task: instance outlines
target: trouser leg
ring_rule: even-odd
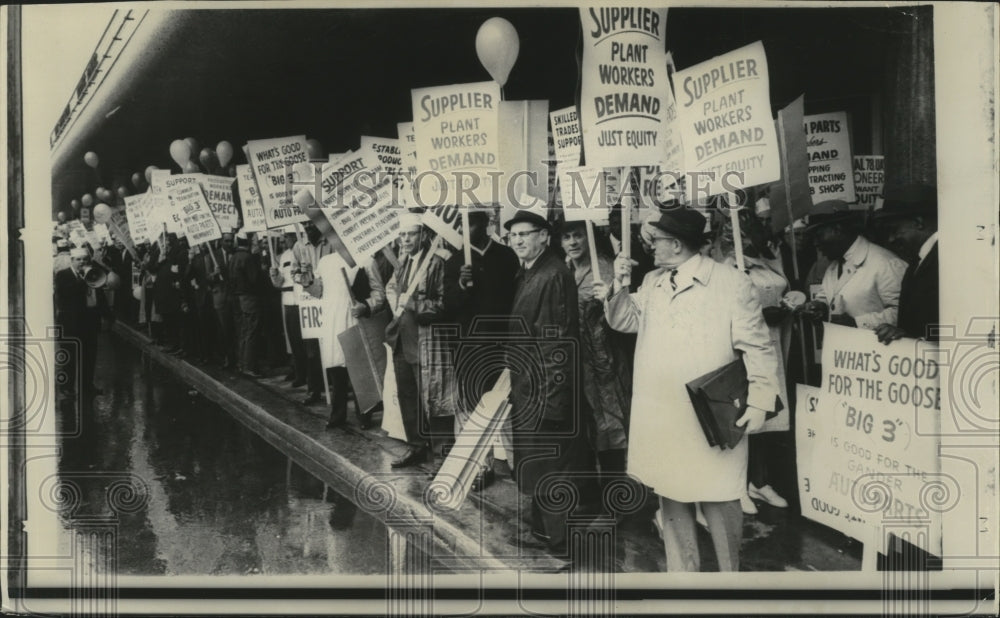
[[[261,314],[259,305],[253,301],[242,303],[244,307],[242,315],[241,332],[241,363],[244,371],[258,371],[258,355],[262,333]]]
[[[679,502],[660,496],[660,511],[667,568],[667,572],[698,572],[700,568],[700,558],[697,541],[694,512],[694,503]]]
[[[739,500],[722,502],[701,502],[703,512],[705,516],[719,563],[719,570],[725,572],[739,570],[739,562],[740,546],[742,538],[742,527],[743,515]]]
[[[325,388],[323,380],[323,371],[320,347],[318,339],[304,339],[304,347],[307,358],[307,379],[308,389],[310,393],[323,393]]]
[[[350,386],[349,376],[346,367],[333,367],[328,370],[328,374],[330,379],[330,386],[332,391],[331,404],[331,411],[330,422],[340,422],[346,419],[348,395],[348,390]]]
[[[540,482],[536,487],[535,493],[532,497],[532,526],[535,531],[540,532],[548,537],[548,545],[551,550],[557,553],[562,553],[566,551],[567,525],[565,511],[553,511],[542,506],[543,500],[537,491],[543,486]]]
[[[767,454],[766,450],[768,445],[761,434],[752,434],[748,436],[749,440],[748,445],[748,481],[759,488],[768,484],[767,478],[767,466],[766,464]]]
[[[304,341],[302,338],[297,305],[288,305],[283,308],[284,314],[284,318],[292,353],[293,365],[297,382],[307,380],[307,360]]]
[[[415,446],[425,445],[427,440],[420,430],[420,419],[421,409],[419,365],[407,362],[400,352],[399,356],[394,356],[394,366],[397,382],[397,391],[403,424],[408,445]]]

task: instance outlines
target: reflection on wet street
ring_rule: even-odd
[[[105,391],[80,412],[82,435],[64,439],[58,467],[63,484],[71,484],[73,497],[59,513],[65,530],[87,534],[98,524],[111,528],[118,548],[97,542],[82,550],[94,567],[125,575],[386,574],[403,554],[391,548],[387,527],[343,496],[335,493],[235,419],[230,413],[201,396],[138,348],[109,333],[102,333],[96,380]],[[861,543],[800,516],[794,495],[789,494],[790,509],[761,505],[759,515],[744,517],[741,571],[854,571],[860,567]],[[654,574],[666,570],[662,543],[652,523],[657,504],[651,493],[632,496],[641,501],[616,525],[582,528],[605,549],[584,552],[575,558],[580,569]],[[510,540],[527,512],[510,477],[498,477],[496,484],[464,504],[464,532],[482,540],[494,555],[517,555],[523,549]],[[368,470],[387,469],[391,453],[375,434],[349,432],[333,435],[321,429],[326,419],[279,398],[269,400],[288,425]],[[420,500],[428,481],[423,473],[399,476],[399,496]],[[703,572],[718,569],[713,546],[705,529],[697,529]],[[457,572],[443,553],[425,563],[436,573]],[[64,410],[60,416],[64,431],[72,432],[76,416]],[[404,552],[410,560],[427,555],[411,546]],[[260,384],[241,392],[261,394]],[[60,541],[64,549],[73,535],[67,533]],[[780,472],[794,478],[792,469]]]
[[[81,436],[64,439],[58,468],[64,480],[77,484],[79,506],[60,515],[66,528],[79,528],[101,518],[116,517],[117,557],[94,556],[96,563],[115,564],[119,575],[366,574],[386,573],[387,530],[380,522],[357,509],[349,500],[330,491],[217,406],[198,395],[132,347],[108,333],[102,333],[97,376],[105,393],[82,408]],[[109,486],[130,474],[139,477],[145,496],[130,496],[114,511],[107,496]],[[75,416],[64,412],[61,421],[67,429]]]

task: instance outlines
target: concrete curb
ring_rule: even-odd
[[[118,320],[112,330],[122,339],[141,349],[154,360],[175,374],[296,463],[393,530],[429,534],[434,547],[434,557],[462,569],[497,571],[518,570],[549,572],[563,569],[566,563],[546,553],[509,545],[510,555],[494,556],[479,539],[468,533],[461,524],[446,513],[435,513],[406,489],[406,477],[397,472],[363,469],[350,460],[266,410],[260,402],[274,402],[281,397],[266,387],[247,380],[240,384],[241,393],[224,384],[208,372],[157,349],[147,337]],[[285,406],[295,406],[283,399]]]

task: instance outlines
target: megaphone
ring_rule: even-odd
[[[84,282],[90,287],[95,289],[104,287],[108,279],[109,270],[101,264],[97,263],[92,263],[88,269],[84,272]]]
[[[115,290],[119,288],[121,283],[120,277],[100,261],[92,260],[90,267],[84,274],[84,281],[89,287],[97,289],[104,288],[111,290]]]

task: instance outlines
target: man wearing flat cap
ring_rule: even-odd
[[[767,417],[776,411],[778,362],[756,293],[747,274],[701,254],[706,218],[695,210],[684,207],[664,211],[659,218],[644,224],[644,235],[652,246],[655,269],[647,273],[636,293],[631,293],[622,283],[635,263],[625,254],[617,257],[611,297],[607,284],[594,284],[594,296],[605,301],[605,314],[611,327],[622,332],[637,332],[627,472],[659,495],[661,523],[668,571],[698,571],[700,567],[694,512],[695,502],[702,505],[721,571],[738,571],[742,528],[741,498],[747,489],[747,439],[741,440],[735,448],[722,450],[709,444],[684,385],[741,357],[750,383],[746,412],[736,422],[752,434],[762,427]]]
[[[812,236],[819,251],[829,259],[830,263],[823,276],[822,285],[825,301],[814,300],[801,306],[803,314],[816,321],[828,319],[835,324],[874,330],[881,324],[896,324],[899,304],[900,286],[907,264],[888,250],[871,242],[859,233],[860,213],[850,210],[847,204],[840,200],[829,200],[815,205],[810,213],[807,233]]]
[[[444,316],[444,293],[443,282],[444,260],[441,255],[431,252],[427,245],[421,215],[410,213],[399,216],[400,262],[384,290],[390,307],[399,316],[386,327],[386,341],[392,349],[399,403],[408,449],[401,457],[391,462],[393,468],[407,467],[433,460],[432,437],[444,438],[437,446],[444,447],[448,439],[435,430],[441,421],[433,421],[454,414],[453,382],[445,372],[445,363],[432,361],[432,325]]]
[[[937,333],[933,326],[939,324],[939,310],[937,228],[937,202],[936,187],[914,184],[886,189],[884,206],[873,217],[884,228],[889,248],[905,259],[909,265],[902,278],[897,323],[893,324],[888,322],[880,324],[875,330],[879,340],[887,344],[902,337],[921,338],[937,341]]]
[[[563,260],[549,248],[550,228],[547,219],[536,211],[520,210],[504,224],[509,233],[510,244],[521,265],[516,275],[511,313],[513,336],[533,338],[536,343],[528,352],[524,346],[512,346],[508,353],[511,384],[510,397],[515,476],[521,493],[531,498],[531,532],[534,539],[546,544],[555,553],[566,552],[566,510],[554,507],[551,492],[561,484],[579,482],[572,473],[584,470],[588,449],[577,392],[575,358],[572,342],[578,337],[578,304],[576,282]],[[524,546],[530,546],[532,539],[517,539]]]

